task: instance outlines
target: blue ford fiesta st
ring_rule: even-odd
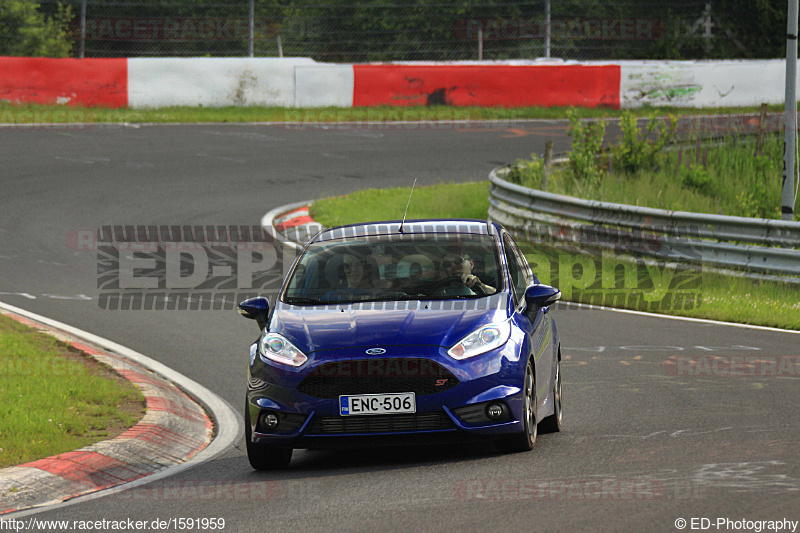
[[[418,220],[351,225],[322,231],[307,244],[294,263],[272,308],[263,296],[240,303],[239,313],[257,321],[262,333],[250,350],[245,418],[247,454],[253,469],[265,470],[288,467],[293,449],[417,442],[453,439],[493,439],[500,451],[524,451],[532,449],[539,431],[558,432],[562,427],[560,353],[559,336],[548,308],[560,298],[560,291],[539,282],[510,234],[500,224],[475,220]]]

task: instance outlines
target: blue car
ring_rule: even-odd
[[[511,235],[498,223],[476,220],[413,220],[351,225],[325,230],[313,237],[295,261],[272,307],[264,296],[241,302],[239,313],[257,321],[262,334],[250,348],[245,420],[247,454],[253,469],[265,470],[289,467],[293,449],[428,442],[446,440],[493,439],[501,452],[528,451],[534,446],[538,431],[557,432],[562,428],[560,340],[549,307],[561,297],[558,289],[539,283]]]

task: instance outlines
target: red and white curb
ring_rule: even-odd
[[[303,244],[317,233],[325,228],[311,217],[309,213],[311,202],[306,201],[282,206],[267,212],[261,219],[262,228],[279,242],[296,250],[301,249]]]
[[[205,460],[227,448],[239,434],[242,425],[229,406],[209,391],[185,378],[184,388],[202,399],[218,421],[214,450],[210,449],[215,428],[205,409],[168,378],[153,369],[158,363],[136,353],[123,348],[115,350],[112,342],[87,334],[78,336],[66,325],[62,328],[47,323],[52,321],[6,304],[0,304],[0,313],[55,337],[110,367],[137,386],[146,399],[146,414],[137,424],[117,437],[73,451],[0,470],[0,515],[61,503],[112,488],[138,481],[147,482],[176,473],[176,467]],[[111,345],[103,347],[92,340]]]

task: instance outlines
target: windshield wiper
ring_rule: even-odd
[[[315,298],[301,297],[287,297],[283,300],[287,303],[291,305],[326,305],[330,302],[324,302],[320,300]]]
[[[380,302],[401,301],[405,301],[420,300],[421,298],[415,295],[407,295],[405,296],[399,296],[379,297],[369,298],[364,300],[360,300],[357,302]]]

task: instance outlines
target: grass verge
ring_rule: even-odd
[[[334,108],[289,109],[281,107],[172,107],[148,109],[110,108],[91,108],[75,106],[27,104],[17,105],[0,101],[0,123],[7,124],[108,123],[184,123],[207,122],[221,123],[260,122],[364,122],[482,120],[547,119],[562,119],[566,117],[567,108],[522,107],[518,108],[488,107],[417,106],[406,107],[385,106],[350,108]],[[647,116],[651,113],[680,115],[738,114],[759,112],[760,107],[696,109],[662,107],[658,108],[644,107],[630,111],[637,116]],[[619,117],[620,111],[606,108],[580,110],[583,118]],[[781,106],[771,106],[770,111],[782,112]]]
[[[556,247],[522,241],[520,245],[540,279],[561,289],[565,300],[667,314],[800,330],[800,304],[796,296],[798,287],[781,283],[720,275],[694,267],[667,268],[663,264],[647,266],[641,261],[631,264],[623,264],[618,257],[565,247]],[[318,200],[311,206],[311,217],[328,227],[344,224],[401,218],[411,187],[361,190],[346,196]],[[485,219],[488,208],[488,182],[445,184],[416,188],[409,209],[408,218],[468,218]]]
[[[609,163],[603,168],[597,181],[578,180],[570,164],[554,166],[546,190],[550,192],[594,200],[664,209],[747,217],[781,219],[783,140],[779,135],[766,135],[759,151],[756,137],[735,135],[710,143],[701,143],[679,146],[665,152],[659,164],[654,168],[625,172]],[[539,189],[543,186],[543,168],[539,157],[528,160],[518,160],[512,178],[523,186]],[[795,211],[800,218],[800,198],[795,199]]]
[[[116,436],[135,424],[144,415],[145,401],[139,390],[105,366],[47,335],[38,332],[5,316],[0,314],[0,468],[15,465],[84,447],[95,442]]]

